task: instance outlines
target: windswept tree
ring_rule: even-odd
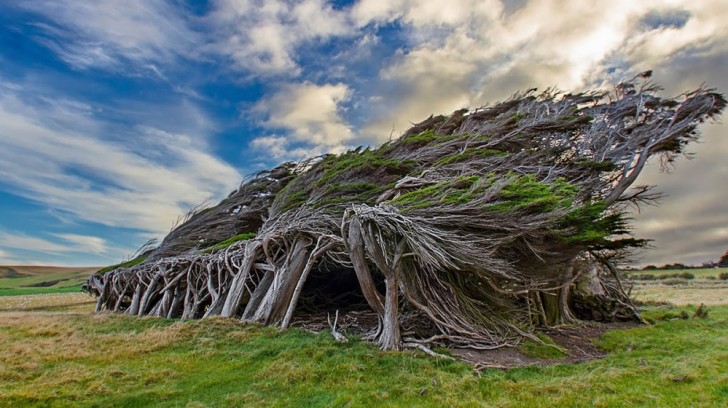
[[[718,266],[721,267],[728,267],[728,249],[725,254],[722,255],[718,262]]]
[[[649,187],[634,184],[650,157],[669,167],[699,135],[697,125],[718,115],[727,104],[723,96],[703,87],[671,99],[658,96],[659,88],[641,76],[607,91],[569,94],[529,91],[492,106],[431,117],[411,128],[398,139],[376,148],[359,148],[340,155],[327,155],[295,164],[289,163],[253,176],[217,206],[197,212],[175,230],[139,264],[90,276],[87,288],[99,298],[96,309],[186,319],[218,315],[287,328],[295,318],[322,311],[365,309],[378,317],[368,335],[385,349],[398,349],[406,345],[446,344],[465,347],[493,348],[516,344],[538,328],[585,320],[641,320],[618,279],[615,263],[646,242],[631,236],[627,214],[629,206],[653,201],[659,196]]]

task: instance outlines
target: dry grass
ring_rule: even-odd
[[[95,299],[84,293],[58,293],[56,294],[46,294],[28,295],[6,296],[0,296],[0,312],[5,311],[47,311],[89,313],[94,310]]]
[[[643,301],[666,301],[678,305],[696,305],[702,303],[706,305],[721,305],[728,304],[728,283],[702,284],[674,285],[664,285],[656,283],[635,285],[632,293],[636,299]]]

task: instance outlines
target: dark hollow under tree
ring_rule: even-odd
[[[540,327],[586,320],[641,320],[619,281],[615,263],[644,241],[631,237],[626,214],[628,207],[657,199],[651,187],[633,185],[649,159],[656,156],[667,167],[683,152],[687,144],[698,139],[697,125],[720,114],[727,103],[722,95],[703,88],[669,99],[656,95],[660,88],[640,77],[615,87],[613,91],[572,94],[526,92],[489,107],[428,118],[395,140],[374,149],[361,148],[339,155],[327,155],[295,164],[289,163],[254,176],[218,205],[193,214],[135,266],[121,267],[91,276],[85,288],[98,297],[96,310],[187,319],[221,316],[288,328],[300,303],[302,312],[361,305],[377,315],[379,323],[369,335],[385,349],[399,349],[405,345],[447,344],[461,347],[492,348],[514,345]]]

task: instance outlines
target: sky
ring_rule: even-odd
[[[440,0],[283,1],[265,0],[44,0],[22,1],[0,0],[0,264],[106,265],[125,259],[149,238],[162,238],[186,211],[204,202],[215,203],[235,189],[245,176],[285,161],[366,145],[377,146],[432,114],[446,114],[463,107],[473,108],[503,100],[521,89],[554,87],[571,92],[609,86],[650,68],[667,97],[705,85],[728,93],[728,7],[723,0],[611,0]],[[653,248],[641,254],[637,264],[682,262],[690,265],[718,259],[728,248],[728,128],[720,123],[702,125],[703,140],[667,174],[655,162],[642,174],[639,184],[656,184],[666,196],[658,207],[644,207],[634,214],[635,235],[653,239]]]

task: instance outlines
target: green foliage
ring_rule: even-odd
[[[629,234],[628,225],[622,213],[618,212],[605,214],[607,204],[600,202],[579,206],[566,215],[560,225],[567,233],[561,239],[568,243],[579,243],[593,249],[616,249],[620,247],[644,245],[644,240],[627,239],[616,241],[610,241],[606,238],[612,235]]]
[[[724,272],[725,273],[721,273],[718,275],[718,279],[723,280],[728,280],[728,273]]]
[[[441,135],[437,134],[434,130],[430,129],[414,135],[411,135],[401,139],[399,142],[404,145],[416,145],[419,147],[429,144],[433,142],[441,142],[453,139],[458,136],[448,135]]]
[[[370,176],[374,174],[384,176],[403,176],[413,169],[414,161],[403,161],[388,158],[377,150],[372,150],[367,148],[362,151],[356,150],[350,151],[338,156],[330,156],[317,164],[316,171],[322,171],[321,175],[315,183],[315,187],[325,187],[335,182],[346,182],[352,179],[368,178],[374,181]]]
[[[317,208],[350,203],[364,203],[372,205],[378,196],[387,189],[392,187],[394,182],[406,175],[416,166],[416,162],[412,160],[402,161],[388,158],[385,154],[385,149],[379,149],[375,150],[358,148],[340,155],[328,155],[316,164],[305,174],[301,175],[291,182],[278,194],[274,206],[282,212],[288,211],[306,204],[313,195],[317,199],[310,204]]]
[[[309,193],[306,191],[306,187],[296,180],[290,183],[279,193],[274,202],[274,206],[280,206],[282,213],[301,206],[305,204],[308,198]]]
[[[394,186],[394,183],[384,185],[364,182],[356,182],[350,183],[343,182],[339,183],[334,183],[325,188],[326,198],[316,201],[313,206],[316,208],[339,205],[339,204],[362,203],[370,205],[374,205],[377,198],[386,190]]]
[[[404,211],[427,207],[433,205],[459,205],[466,204],[484,193],[488,187],[493,183],[491,177],[471,176],[463,176],[454,180],[437,183],[430,186],[419,188],[404,194],[390,201],[391,204],[395,205]]]
[[[206,252],[210,253],[218,251],[226,248],[235,243],[240,241],[249,240],[255,238],[256,234],[255,232],[246,232],[234,236],[213,245],[209,247],[203,249],[202,252]]]
[[[538,181],[535,176],[529,174],[516,177],[515,180],[506,185],[500,192],[501,200],[497,203],[488,206],[488,209],[498,212],[509,212],[525,210],[532,212],[536,212],[543,213],[552,211],[558,208],[566,208],[571,207],[574,197],[578,190],[578,187],[570,184],[562,178],[559,178],[550,184]]]
[[[477,158],[500,157],[508,156],[508,153],[499,150],[480,148],[472,148],[464,151],[464,152],[449,156],[444,157],[435,162],[435,166],[441,166],[456,163],[467,161]]]
[[[129,268],[136,265],[140,264],[147,259],[147,254],[143,254],[133,259],[109,266],[103,268],[98,271],[99,274],[104,274],[113,270],[120,268]]]

